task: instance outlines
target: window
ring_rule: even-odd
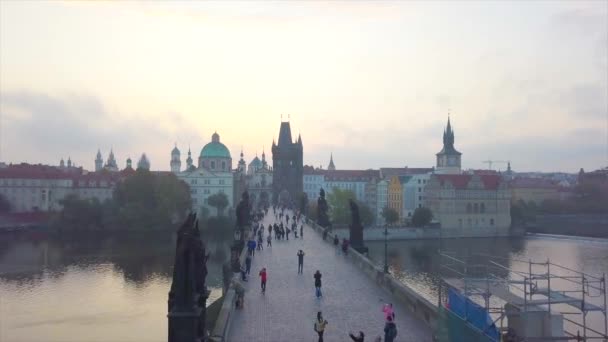
[[[420,204],[419,203],[418,208],[422,208],[422,205]]]
[[[494,218],[490,219],[490,225],[493,226],[494,224],[494,219],[492,219]]]
[[[204,189],[204,193],[203,191],[204,194],[209,194],[210,192],[210,190],[208,189]]]
[[[485,213],[485,203],[481,203],[480,206],[480,211],[481,213]]]
[[[466,211],[467,213],[471,213],[472,212],[472,208],[470,203],[467,203]]]
[[[418,199],[420,202],[422,200],[422,196],[419,196]]]
[[[421,184],[421,180],[419,178],[418,180],[418,184]]]
[[[216,165],[215,167],[215,161],[211,161],[211,169],[214,170],[215,170]]]
[[[479,211],[478,204],[476,203],[474,203],[473,210],[474,213],[478,213]]]
[[[226,162],[224,161],[222,161],[222,170],[226,170]]]
[[[418,191],[419,192],[421,192],[421,188],[419,186]]]
[[[191,193],[194,194],[198,193],[197,192],[197,189],[191,189]]]
[[[225,181],[223,180],[219,180],[219,184],[222,185],[226,184],[225,183]]]
[[[211,184],[210,180],[209,179],[205,179],[207,180],[204,180],[204,184],[207,185]]]
[[[196,179],[192,179],[190,183],[194,185],[198,184],[197,183],[197,180]]]

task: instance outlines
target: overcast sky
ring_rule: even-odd
[[[196,158],[215,130],[232,153],[234,167],[242,146],[248,162],[265,148],[268,158],[273,137],[277,137],[282,114],[290,114],[293,136],[303,135],[305,164],[327,165],[331,151],[338,169],[392,166],[428,167],[435,165],[435,155],[441,148],[443,130],[450,110],[457,149],[463,153],[463,168],[482,168],[484,159],[510,160],[515,171],[576,171],[582,167],[589,171],[608,165],[608,1],[492,1],[448,2],[304,2],[116,2],[0,1],[0,160],[6,162],[29,162],[57,164],[63,156],[90,170],[99,147],[105,159],[112,146],[121,168],[128,156],[136,160],[143,151],[149,155],[153,169],[168,170],[171,150],[175,141],[181,150],[183,165],[189,144]]]

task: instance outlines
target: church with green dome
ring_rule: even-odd
[[[211,171],[228,172],[232,171],[232,159],[229,150],[224,144],[220,142],[220,136],[215,132],[212,136],[212,140],[202,148],[198,161],[198,167],[207,169]]]

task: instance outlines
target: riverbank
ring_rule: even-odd
[[[561,215],[540,215],[536,216],[536,221],[526,227],[526,231],[530,233],[563,235],[572,236],[579,236],[599,238],[608,238],[608,214],[586,215],[565,214]]]

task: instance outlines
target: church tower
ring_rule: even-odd
[[[193,165],[193,160],[191,156],[191,151],[189,146],[188,155],[188,156],[186,160],[187,166],[186,164],[187,171],[190,171],[192,169]]]
[[[336,168],[333,161],[333,152],[330,156],[330,161],[327,169],[330,171],[335,171],[336,169]]]
[[[441,151],[436,154],[437,162],[436,173],[441,174],[461,174],[461,153],[454,148],[454,132],[451,126],[450,119],[448,115],[447,126],[443,134],[443,147]]]
[[[242,150],[241,149],[240,158],[237,168],[237,172],[242,175],[245,175],[246,171],[246,163],[244,159],[244,154]]]
[[[102,170],[103,166],[103,161],[102,156],[99,149],[98,150],[95,161],[95,171],[98,172]]]
[[[303,191],[303,143],[300,135],[295,143],[292,140],[290,122],[281,122],[278,144],[273,141],[272,146],[273,174],[273,202],[275,203],[279,201],[295,203],[298,197]]]
[[[175,143],[175,146],[171,153],[171,160],[170,162],[171,172],[175,173],[179,173],[181,169],[181,158],[180,156],[181,154]]]

